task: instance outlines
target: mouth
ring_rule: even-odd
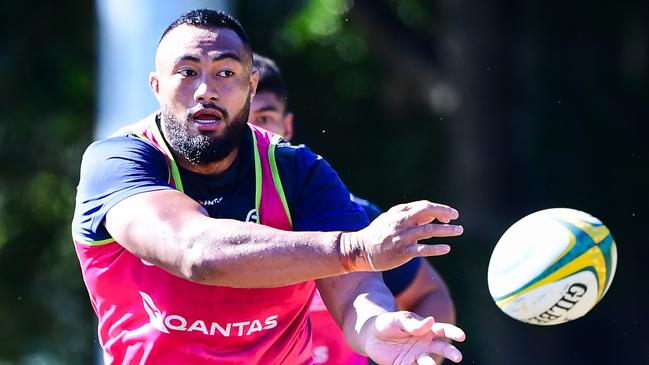
[[[212,130],[218,127],[221,123],[223,119],[223,114],[219,111],[215,109],[210,109],[204,108],[192,113],[190,117],[200,130]]]
[[[201,109],[192,114],[191,117],[195,122],[200,123],[208,123],[222,120],[223,116],[221,112],[215,109]]]

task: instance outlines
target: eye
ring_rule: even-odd
[[[271,119],[267,116],[261,116],[257,118],[256,119],[256,123],[259,124],[263,125],[268,123],[270,120]]]
[[[229,78],[233,76],[234,74],[234,72],[230,70],[223,70],[219,72],[218,71],[217,76],[225,78]]]
[[[179,74],[183,76],[184,77],[192,77],[197,75],[198,74],[194,71],[190,69],[183,69],[179,71]]]

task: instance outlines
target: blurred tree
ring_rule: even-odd
[[[81,153],[90,139],[94,112],[94,20],[92,2],[77,3],[69,2],[42,4],[35,8],[13,1],[0,4],[2,17],[0,37],[3,50],[0,59],[0,97],[4,105],[0,110],[0,163],[3,167],[0,173],[0,278],[0,363],[53,364],[90,363],[94,336],[87,297],[69,235],[70,224]]]
[[[393,0],[315,0],[272,7],[259,2],[243,7],[244,23],[260,25],[252,35],[254,48],[278,60],[290,87],[289,103],[296,112],[298,137],[330,161],[353,191],[386,205],[412,199],[427,198],[450,203],[460,209],[467,230],[463,239],[454,240],[456,251],[447,258],[434,260],[454,290],[461,323],[474,339],[463,345],[466,361],[489,364],[513,364],[638,363],[649,362],[649,353],[633,349],[647,337],[639,328],[649,324],[648,315],[638,307],[627,299],[638,295],[632,278],[646,277],[647,271],[634,259],[648,254],[640,229],[648,201],[645,189],[649,184],[647,131],[649,89],[647,3],[639,0],[620,3],[591,2],[499,1],[490,2]],[[587,211],[607,222],[619,242],[621,264],[612,288],[604,302],[583,320],[550,329],[511,323],[492,303],[486,287],[486,271],[491,248],[509,225],[529,212],[554,206],[567,206]],[[605,343],[627,351],[591,351],[593,343]],[[635,308],[620,314],[622,302]]]

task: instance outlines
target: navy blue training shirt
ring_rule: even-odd
[[[121,200],[138,193],[172,188],[168,182],[169,172],[165,158],[159,150],[148,142],[133,136],[124,136],[105,139],[91,144],[85,152],[82,162],[72,229],[74,235],[86,241],[95,241],[111,238],[101,223],[110,209]],[[350,201],[348,191],[336,173],[326,161],[303,146],[295,146],[282,142],[276,149],[276,161],[292,219],[294,231],[306,231],[359,230],[368,225],[367,216],[360,207]],[[244,221],[254,221],[255,211],[255,178],[251,131],[249,129],[241,143],[238,155],[233,163],[224,173],[217,175],[204,175],[191,172],[179,166],[180,174],[186,194],[202,205],[212,218],[229,218]]]

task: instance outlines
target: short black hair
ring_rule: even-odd
[[[168,26],[161,36],[159,41],[160,43],[170,31],[181,25],[185,24],[200,27],[218,27],[230,29],[236,33],[248,50],[251,50],[251,46],[247,35],[243,27],[238,20],[229,14],[219,10],[205,9],[195,9],[182,15]]]
[[[287,87],[279,68],[274,61],[269,58],[260,55],[256,53],[253,53],[253,68],[259,72],[259,79],[256,91],[257,93],[266,92],[272,92],[282,99],[286,100],[288,92],[287,91]]]

